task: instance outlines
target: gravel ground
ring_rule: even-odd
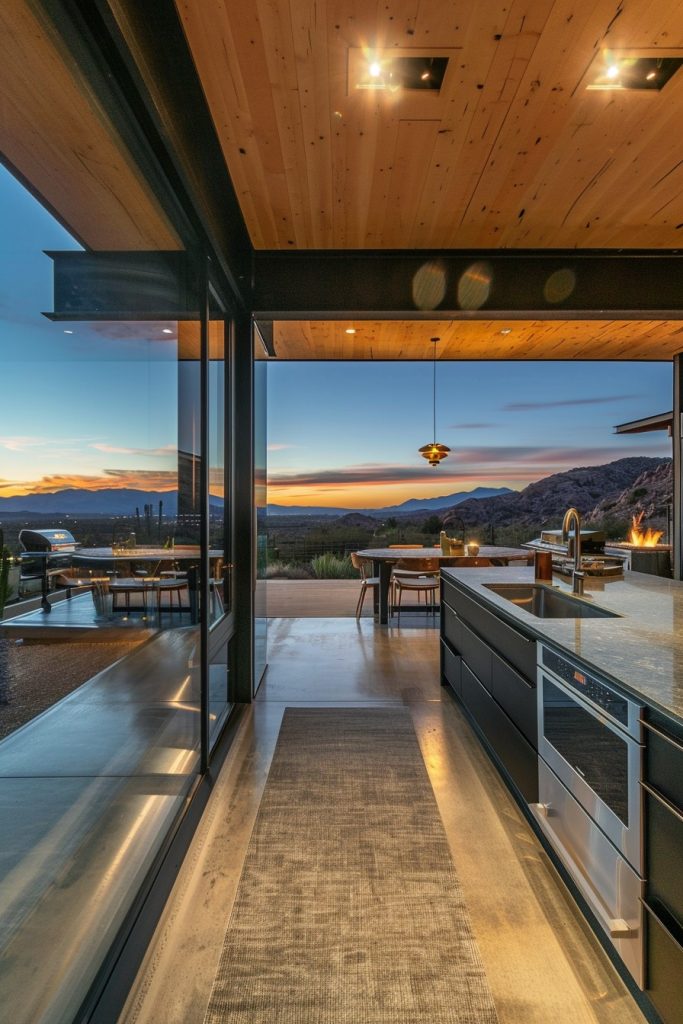
[[[0,703],[0,740],[74,690],[93,676],[138,646],[141,641],[118,641],[110,643],[71,643],[67,642],[36,644],[10,642],[0,645],[0,658],[5,657],[3,647],[8,653],[10,676],[10,698],[8,703]]]

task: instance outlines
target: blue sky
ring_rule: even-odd
[[[482,486],[522,487],[534,479],[578,465],[597,464],[628,455],[670,455],[670,443],[664,434],[615,437],[613,424],[671,409],[671,363],[444,363],[438,366],[436,439],[452,447],[452,455],[436,470],[417,455],[418,447],[432,440],[432,363],[272,363],[268,364],[269,501],[280,503],[372,507]],[[177,323],[104,324],[52,323],[40,314],[52,307],[51,262],[42,250],[80,248],[70,235],[8,172],[0,167],[0,356],[4,381],[0,416],[0,496],[77,487],[137,486],[160,490],[175,486],[178,437]]]
[[[437,440],[451,447],[453,453],[435,470],[416,454],[419,447],[432,440],[432,368],[430,363],[270,363],[268,405],[269,435],[269,501],[278,503],[378,507],[414,497],[429,497],[480,486],[507,486],[518,489],[536,479],[580,465],[599,464],[630,455],[671,455],[671,444],[665,433],[614,436],[613,425],[672,408],[672,371],[670,363],[445,362],[437,367]]]

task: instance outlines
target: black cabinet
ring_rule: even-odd
[[[442,682],[450,685],[457,695],[461,696],[461,668],[462,660],[461,656],[451,649],[450,644],[442,638],[441,643],[441,652]]]
[[[646,743],[643,786],[645,821],[644,845],[646,882],[645,913],[646,937],[647,992],[665,1024],[680,1022],[683,1014],[683,726],[650,709],[646,722]]]
[[[530,802],[538,802],[538,764],[537,753],[525,739],[516,727],[463,661],[461,671],[463,702],[499,761],[525,801]]]
[[[463,703],[506,775],[526,801],[538,801],[536,679],[536,645],[534,640],[504,622],[492,611],[485,608],[447,580],[442,577],[442,645],[441,666],[442,680],[448,683]]]

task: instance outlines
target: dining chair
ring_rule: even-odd
[[[356,609],[356,619],[359,621],[367,589],[379,587],[379,577],[369,576],[367,571],[369,562],[353,551],[350,557],[354,568],[360,573],[361,579],[361,590]]]
[[[426,557],[421,559],[399,560],[392,574],[393,595],[392,602],[392,613],[397,612],[397,622],[400,626],[400,616],[402,597],[404,591],[416,593],[419,604],[420,594],[425,594],[425,610],[431,610],[434,615],[436,609],[435,594],[439,587],[439,572],[440,568],[439,559]],[[432,603],[427,603],[429,597]]]

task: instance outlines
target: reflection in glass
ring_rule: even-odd
[[[4,541],[17,561],[12,577],[13,635],[31,643],[11,644],[11,657],[0,666],[10,674],[6,703],[0,704],[0,833],[4,837],[0,857],[0,945],[3,1018],[18,1024],[39,1019],[73,1020],[154,859],[182,809],[200,766],[200,644],[196,587],[199,546],[201,456],[198,325],[172,321],[52,322],[40,313],[52,307],[52,263],[43,250],[78,250],[75,239],[17,182],[0,167],[0,217],[7,229],[0,245],[0,356],[6,381],[22,384],[3,388],[0,469],[3,499],[15,499],[28,514],[3,517]],[[47,573],[32,573],[18,537],[21,528],[67,531],[77,543],[56,566],[39,554]],[[39,591],[46,582],[48,610],[19,607],[18,601]],[[131,295],[146,288],[143,279],[131,282]]]

